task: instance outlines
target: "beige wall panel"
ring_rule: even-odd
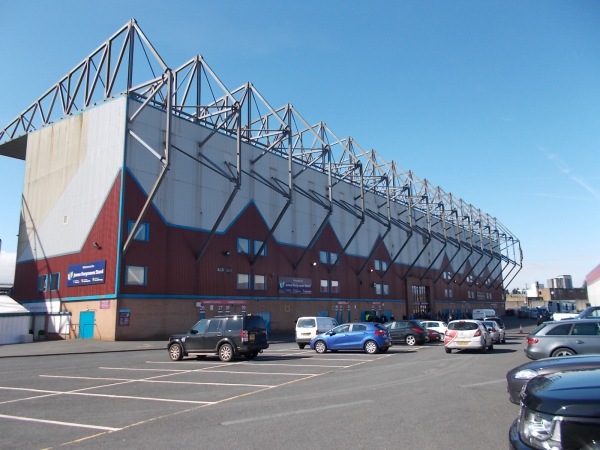
[[[79,251],[89,232],[122,166],[123,157],[124,99],[118,99],[45,128],[29,136],[27,154],[17,262]]]

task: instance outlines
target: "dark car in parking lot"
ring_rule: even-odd
[[[420,322],[416,320],[397,320],[383,324],[390,332],[394,344],[405,344],[411,346],[416,345],[420,345],[426,342],[428,334],[426,330]]]
[[[542,323],[528,335],[526,343],[525,353],[527,357],[534,360],[548,357],[569,356],[579,354],[600,354],[600,319],[566,319],[560,321],[546,322]]]
[[[528,362],[514,368],[506,373],[507,384],[507,390],[511,403],[519,404],[520,400],[520,394],[525,384],[531,379],[539,375],[546,375],[554,373],[579,370],[600,369],[600,354],[596,355],[581,355],[551,358],[545,358]]]
[[[509,440],[510,448],[518,450],[542,449],[571,450],[595,450],[600,448],[600,370],[582,370],[580,371],[562,372],[538,376],[529,381],[520,397],[521,405],[519,416],[513,423],[509,431]]]
[[[431,343],[437,342],[441,342],[443,339],[443,335],[438,332],[438,331],[431,329],[428,328],[427,330],[426,328],[427,338],[426,342]]]
[[[201,319],[187,333],[175,334],[170,336],[167,348],[171,360],[177,361],[191,354],[201,355],[216,354],[223,362],[229,362],[236,356],[241,355],[248,359],[253,359],[261,352],[269,347],[266,326],[262,317],[258,315],[233,315],[229,316],[219,316],[208,319]]]

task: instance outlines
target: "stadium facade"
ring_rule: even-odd
[[[26,165],[14,289],[15,300],[46,318],[42,326],[49,337],[118,340],[161,338],[190,326],[199,318],[228,313],[259,313],[268,321],[270,332],[291,331],[298,315],[331,315],[342,321],[362,320],[367,310],[391,317],[452,314],[459,317],[476,308],[503,310],[505,288],[522,267],[521,242],[495,218],[392,163],[384,162],[374,150],[365,151],[351,138],[339,139],[322,121],[312,126],[289,104],[273,109],[250,82],[230,92],[199,55],[175,70],[167,66],[133,19],[0,132],[0,155],[23,159]]]

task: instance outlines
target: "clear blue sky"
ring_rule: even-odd
[[[36,0],[26,2],[3,2],[0,18],[0,125],[1,129],[133,17],[166,61],[173,69],[200,53],[230,90],[250,80],[274,108],[290,102],[308,122],[325,121],[338,137],[352,136],[364,150],[375,149],[384,160],[391,161],[499,219],[523,244],[524,268],[509,288],[522,287],[567,273],[578,287],[600,260],[600,1],[442,1],[237,1],[91,1],[71,0],[56,2]],[[0,238],[3,242],[0,257],[0,282],[13,281],[24,163],[0,156]]]

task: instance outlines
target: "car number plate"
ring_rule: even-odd
[[[301,333],[302,336],[310,336],[310,333]]]
[[[252,333],[250,334],[249,335],[249,341],[254,341],[255,339],[255,335],[256,334]]]
[[[467,345],[470,343],[467,341],[458,341],[457,344],[463,346]]]

